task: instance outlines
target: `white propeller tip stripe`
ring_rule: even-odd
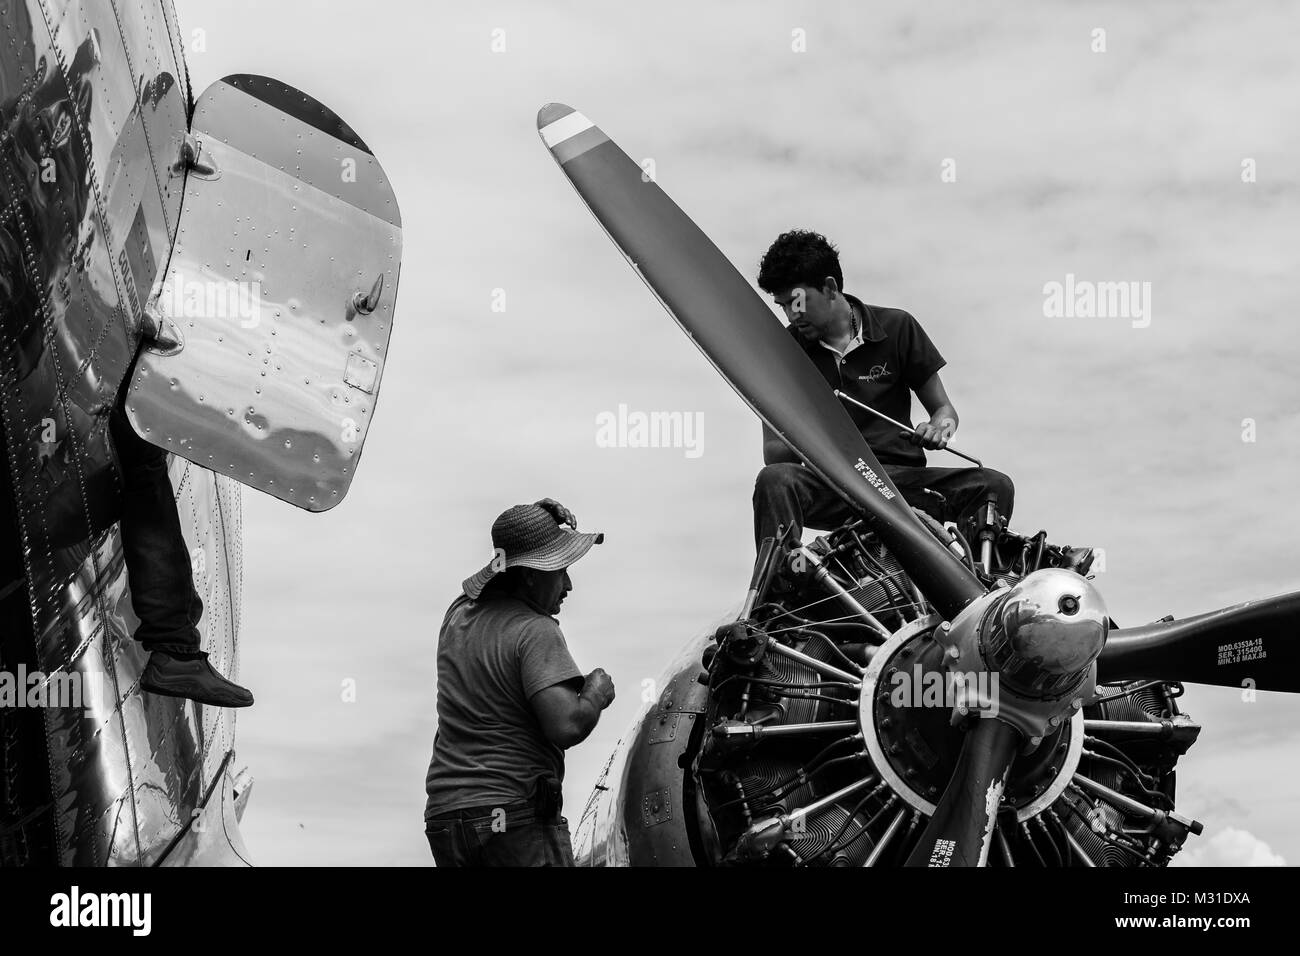
[[[548,148],[553,148],[557,145],[593,127],[593,123],[581,113],[575,111],[543,127],[539,132],[544,142]]]

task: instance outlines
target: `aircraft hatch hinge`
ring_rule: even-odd
[[[182,138],[178,157],[171,169],[172,176],[184,175],[187,171],[200,179],[213,180],[220,178],[220,172],[212,158],[210,151],[204,151],[202,143],[194,133],[188,132]]]
[[[359,314],[368,315],[374,312],[378,305],[382,294],[384,283],[384,275],[381,271],[368,293],[363,290],[356,291],[352,297],[351,304],[354,310]]]
[[[162,314],[157,298],[147,304],[142,314],[141,329],[145,348],[151,352],[165,356],[175,355],[184,348],[184,339],[179,326],[169,317]]]

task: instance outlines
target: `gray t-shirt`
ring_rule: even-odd
[[[500,597],[475,602],[462,594],[449,608],[438,639],[437,731],[426,783],[426,817],[468,807],[501,805],[527,799],[539,775],[563,781],[563,752],[546,738],[529,700],[537,692],[557,684],[575,682],[575,690],[584,678],[572,659],[557,621],[514,598]]]

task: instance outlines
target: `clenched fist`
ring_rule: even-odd
[[[614,684],[608,673],[601,668],[597,668],[585,677],[581,696],[586,697],[601,710],[605,709],[615,700],[615,691]]]

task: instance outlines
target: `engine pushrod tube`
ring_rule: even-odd
[[[782,821],[788,832],[790,823],[799,818],[804,818],[868,786],[873,785],[878,782],[876,776],[872,774],[854,783],[793,811],[784,817]]]
[[[1109,733],[1121,733],[1125,735],[1165,736],[1171,733],[1175,725],[1172,721],[1162,720],[1157,722],[1090,719],[1085,719],[1084,728],[1086,733],[1102,735]]]
[[[879,633],[883,638],[888,639],[891,635],[890,631],[831,575],[817,556],[804,545],[797,549],[798,554],[815,568],[814,580],[837,598],[854,613],[862,617],[866,623]]]
[[[1120,807],[1132,814],[1148,820],[1153,820],[1157,818],[1157,811],[1153,808],[1078,773],[1074,773],[1073,778],[1074,782],[1095,794]]]
[[[853,684],[860,690],[861,673],[855,675],[786,646],[782,644],[774,638],[768,637],[768,650],[801,663],[826,676],[835,677]]]
[[[762,725],[728,726],[715,729],[714,733],[724,737],[754,736],[755,737],[794,736],[808,734],[853,731],[858,731],[858,722],[850,720],[799,723],[767,727]]]
[[[751,615],[758,598],[768,579],[771,565],[776,551],[776,539],[770,537],[763,540],[755,563],[751,582],[737,620],[747,620]]]
[[[1048,811],[1054,822],[1057,823],[1070,846],[1083,863],[1085,867],[1095,868],[1096,864],[1060,819],[1054,810],[1049,809]]]
[[[901,829],[910,810],[905,808],[899,811],[879,840],[864,863],[862,867],[872,867],[876,865],[886,849]]]

